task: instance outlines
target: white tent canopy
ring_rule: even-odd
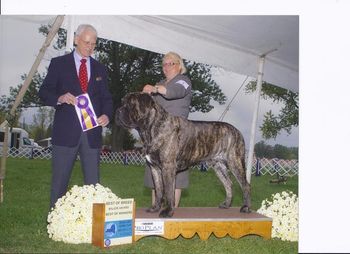
[[[100,37],[116,41],[159,53],[165,53],[169,51],[175,51],[186,59],[217,66],[236,73],[253,77],[257,77],[258,63],[258,57],[267,53],[265,60],[263,80],[270,83],[286,88],[294,92],[298,92],[299,32],[299,16],[102,16],[90,16],[66,16],[63,26],[73,33],[77,26],[82,23],[88,23],[95,26]]]

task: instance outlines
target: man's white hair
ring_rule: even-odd
[[[78,36],[82,33],[87,30],[93,31],[96,35],[97,38],[97,31],[92,25],[88,24],[82,24],[80,25],[79,25],[75,33],[76,36]]]

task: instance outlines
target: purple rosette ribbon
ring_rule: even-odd
[[[89,129],[91,129],[87,126],[87,122],[90,121],[91,121],[92,127],[90,128],[92,128],[98,125],[97,124],[95,120],[95,116],[92,109],[91,109],[89,105],[89,101],[87,97],[83,95],[81,95],[77,97],[78,102],[77,105],[77,106],[81,111],[81,122],[84,130]],[[87,115],[83,113],[85,113],[86,111]]]

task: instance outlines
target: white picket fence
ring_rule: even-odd
[[[283,176],[291,176],[298,175],[298,160],[293,160],[271,159],[261,158],[263,159],[254,159],[253,164],[252,170],[252,174],[259,175],[261,174],[264,175],[268,174],[272,176],[274,175]],[[137,152],[110,152],[108,153],[101,153],[100,162],[103,163],[119,164],[130,165],[145,165],[145,158],[141,153]],[[39,159],[45,159],[50,160],[52,156],[50,149],[45,149],[41,150],[28,148],[18,149],[14,148],[10,148],[7,153],[7,157],[16,158]],[[194,168],[203,171],[209,170],[205,163],[200,164],[193,167]],[[0,147],[0,154],[2,157],[2,147]]]

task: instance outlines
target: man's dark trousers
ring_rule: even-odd
[[[69,147],[53,145],[52,158],[52,173],[51,196],[50,207],[54,207],[55,204],[58,199],[66,194],[69,181],[73,167],[78,154],[79,153],[81,164],[83,170],[84,180],[84,184],[95,184],[99,182],[99,166],[100,148],[94,149],[89,146],[86,132],[83,131],[77,146],[73,147]]]

